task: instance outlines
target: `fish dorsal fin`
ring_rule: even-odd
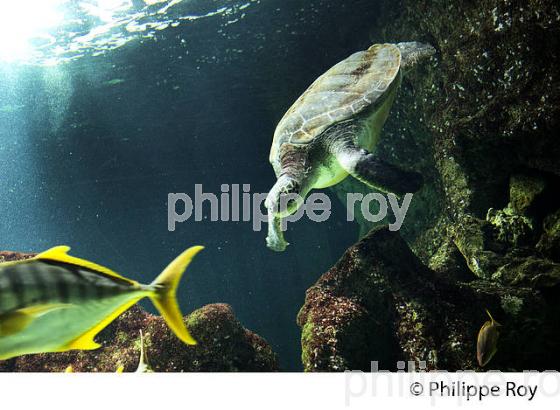
[[[486,312],[490,319],[493,325],[499,326],[503,326],[501,324],[496,321],[495,320],[487,308],[486,311]]]
[[[134,284],[138,283],[125,277],[124,277],[107,268],[89,261],[68,255],[70,248],[69,246],[58,246],[52,248],[37,255],[34,259],[43,260],[47,260],[64,263],[80,267],[103,274],[107,276],[111,277]]]

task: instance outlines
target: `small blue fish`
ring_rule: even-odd
[[[0,264],[0,360],[33,353],[60,352],[77,349],[90,350],[101,346],[93,340],[96,335],[122,313],[145,297],[149,297],[170,328],[180,340],[189,345],[197,344],[186,328],[176,298],[176,291],[181,277],[195,255],[202,250],[201,246],[192,247],[181,254],[149,285],[144,285],[120,275],[100,265],[68,255],[69,247],[59,246],[42,253],[31,259]]]

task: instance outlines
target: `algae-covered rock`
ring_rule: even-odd
[[[543,235],[539,247],[534,247],[542,233],[542,223],[560,207],[555,194],[560,187],[560,146],[555,137],[560,131],[560,79],[557,68],[559,62],[557,35],[560,31],[559,4],[552,0],[541,0],[521,8],[512,0],[482,0],[467,2],[383,0],[379,20],[372,29],[370,39],[375,42],[426,41],[439,50],[435,59],[407,75],[383,131],[378,154],[401,163],[412,164],[424,174],[426,183],[422,193],[426,198],[415,214],[408,214],[402,229],[415,225],[414,235],[402,234],[425,263],[434,256],[440,244],[454,243],[471,272],[479,278],[489,279],[523,252],[526,257],[555,259],[554,242],[550,235]],[[436,258],[441,262],[444,255],[440,252]],[[444,225],[434,229],[435,223]],[[447,255],[453,255],[451,246]]]
[[[97,336],[95,340],[103,346],[97,350],[27,355],[0,362],[0,371],[25,372],[61,372],[70,366],[76,372],[113,372],[122,365],[125,372],[137,370],[140,354],[140,330],[144,335],[146,353],[150,367],[157,372],[180,372],[213,371],[227,372],[242,371],[278,371],[277,357],[270,346],[263,338],[242,326],[235,316],[231,307],[226,304],[210,304],[196,310],[185,317],[186,325],[198,344],[194,346],[185,345],[174,335],[160,316],[153,315],[136,305],[123,314]],[[0,252],[0,262],[26,259],[35,255],[9,252]]]
[[[462,282],[453,277],[447,279],[427,268],[412,252],[399,234],[381,226],[373,230],[364,238],[346,252],[336,265],[323,275],[307,292],[305,303],[298,316],[298,323],[302,329],[302,360],[306,371],[370,370],[372,360],[377,362],[380,369],[395,370],[398,360],[426,362],[426,368],[453,370],[480,369],[476,362],[476,339],[478,330],[487,319],[485,309],[489,309],[503,327],[497,353],[490,365],[491,369],[512,370],[558,368],[560,361],[549,356],[545,351],[560,342],[560,308],[554,300],[559,296],[559,288],[549,288],[545,293],[531,287],[509,286],[482,280]]]
[[[513,285],[520,285],[529,286],[533,288],[551,288],[560,284],[560,264],[552,262],[550,260],[533,257],[514,258],[510,262],[503,266],[493,275],[493,279],[505,283]]]
[[[509,206],[513,211],[515,213],[522,215],[527,213],[532,205],[534,204],[536,199],[546,188],[546,182],[544,179],[537,176],[533,176],[521,174],[514,174],[510,179],[510,202]]]
[[[8,262],[22,260],[31,258],[37,254],[31,253],[24,253],[16,252],[4,251],[0,251],[0,263],[4,262]]]
[[[560,208],[556,212],[546,217],[543,222],[543,233],[539,241],[536,246],[537,250],[547,257],[557,262],[560,262]]]
[[[428,267],[438,274],[449,280],[453,280],[454,279],[467,282],[476,278],[469,269],[464,259],[454,243],[450,239],[446,238],[431,256],[428,262]]]
[[[495,232],[495,236],[498,241],[506,245],[517,247],[523,246],[531,244],[534,234],[534,229],[532,220],[522,215],[517,214],[510,208],[506,208],[502,210],[497,210],[490,208],[487,214],[486,220],[492,224],[496,228]]]
[[[382,0],[380,17],[369,38],[374,42],[425,41],[437,47],[437,58],[407,76],[383,131],[377,155],[422,171],[426,181],[415,211],[407,215],[402,235],[410,244],[419,261],[398,234],[376,228],[353,248],[309,290],[298,320],[302,330],[303,365],[307,371],[369,369],[371,359],[381,362],[380,368],[394,369],[396,360],[425,360],[428,368],[451,369],[476,369],[476,334],[486,319],[486,307],[503,326],[497,353],[490,368],[510,370],[559,368],[559,362],[548,354],[559,341],[559,233],[560,146],[555,137],[560,131],[560,77],[558,73],[558,40],[546,41],[560,32],[559,5],[551,0],[543,0],[519,9],[512,1],[485,0],[466,2]],[[337,193],[364,188],[339,184]],[[369,226],[359,220],[362,233]]]

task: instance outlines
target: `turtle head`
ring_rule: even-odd
[[[409,69],[414,65],[420,60],[431,56],[435,54],[436,50],[431,45],[418,42],[402,42],[395,45],[398,47],[401,53],[401,68],[405,71]]]

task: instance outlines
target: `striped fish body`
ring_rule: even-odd
[[[11,312],[16,312],[31,306],[41,306],[52,307],[51,311],[37,317],[22,331],[0,338],[0,351],[4,355],[13,356],[37,352],[42,350],[55,351],[63,349],[74,341],[121,306],[136,302],[150,293],[142,287],[75,266],[40,260],[30,260],[3,268],[0,264],[0,318],[9,316]]]
[[[101,266],[67,255],[68,247],[57,247],[26,261],[0,264],[0,360],[31,353],[64,351],[76,349],[94,349],[100,346],[94,340],[95,335],[123,312],[145,297],[150,297],[175,333],[186,343],[195,344],[185,327],[175,299],[175,291],[178,279],[194,255],[201,247],[185,256],[188,250],[175,260],[162,274],[166,278],[158,278],[152,285],[143,285],[119,275]]]
[[[53,261],[37,259],[30,259],[18,263],[6,264],[0,264],[0,316],[15,310],[34,305],[49,304],[75,304],[86,303],[93,300],[101,300],[135,292],[142,289],[140,285],[135,282],[105,275],[90,269]]]

